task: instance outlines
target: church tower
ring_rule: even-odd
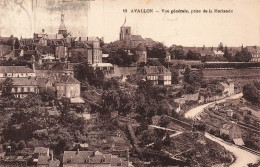
[[[120,39],[119,37],[120,41],[130,41],[131,39],[131,27],[129,26],[125,26],[126,21],[126,17],[124,23],[120,28]]]
[[[58,32],[58,34],[62,34],[64,38],[67,36],[67,31],[64,21],[64,15],[62,11],[61,16],[61,22]]]

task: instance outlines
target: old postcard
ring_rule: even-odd
[[[0,166],[7,167],[107,167],[175,166],[180,167],[196,166],[215,167],[260,167],[260,0],[84,0],[0,0]]]

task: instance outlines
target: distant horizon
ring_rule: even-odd
[[[12,1],[4,0],[7,6],[1,6],[0,31],[0,36],[11,36],[27,38],[33,38],[33,33],[40,33],[43,28],[47,34],[57,34],[60,23],[60,15],[62,10],[65,15],[65,24],[68,32],[71,32],[73,37],[82,36],[91,36],[104,37],[104,42],[109,43],[118,40],[120,28],[123,24],[126,16],[126,25],[131,26],[133,35],[140,35],[144,38],[151,38],[155,41],[163,43],[167,46],[180,45],[190,47],[200,47],[204,45],[208,47],[217,46],[221,42],[228,47],[235,47],[260,45],[260,1],[256,0],[238,0],[222,1],[214,0],[210,1],[190,0],[163,0],[163,3],[153,0],[116,0],[110,1],[106,0],[84,1],[74,1],[66,0],[67,4],[62,4],[57,0],[52,1],[48,0],[33,0],[23,1],[22,7]],[[233,13],[221,13],[207,14],[203,13],[197,14],[187,14],[181,13],[169,14],[160,12],[148,13],[131,13],[131,9],[151,9],[159,11],[162,9],[184,9],[190,10],[197,9],[201,10],[206,9],[232,9]],[[127,9],[129,13],[124,13],[122,9]]]

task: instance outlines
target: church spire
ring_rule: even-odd
[[[67,31],[64,21],[64,14],[62,10],[61,17],[61,21],[59,29],[58,34],[62,34],[65,38],[67,35]]]

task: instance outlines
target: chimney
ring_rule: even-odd
[[[77,153],[75,154],[79,154],[79,149],[77,149]]]
[[[42,33],[46,32],[45,31],[45,29],[42,29]]]
[[[53,152],[51,155],[51,161],[53,161]]]
[[[79,41],[81,41],[81,37],[79,37]]]

